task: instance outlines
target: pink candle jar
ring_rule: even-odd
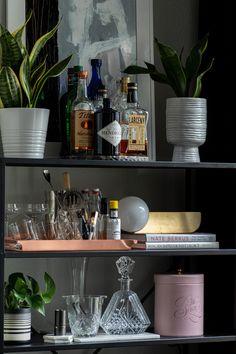
[[[155,333],[157,333],[163,336],[199,336],[203,335],[203,318],[204,296],[204,274],[183,274],[154,274],[155,288],[155,303],[154,326]]]

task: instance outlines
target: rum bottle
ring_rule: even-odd
[[[72,105],[71,120],[71,154],[77,156],[81,157],[85,157],[93,154],[93,139],[94,117],[94,107],[92,102],[88,99],[87,94],[87,83],[88,71],[80,71],[78,74],[78,78],[77,95]]]
[[[119,156],[119,146],[121,138],[121,127],[119,123],[119,112],[118,112],[110,107],[110,98],[103,98],[103,108],[95,112],[94,117],[94,154],[100,156]]]
[[[147,148],[147,133],[148,113],[144,108],[139,107],[137,90],[138,88],[137,83],[128,83],[127,105],[126,109],[122,111],[121,118],[121,135],[120,151],[121,155],[130,156],[140,156],[147,157],[148,153]]]

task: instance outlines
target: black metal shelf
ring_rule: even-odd
[[[236,249],[188,249],[168,250],[163,250],[110,250],[112,251],[107,250],[105,251],[101,250],[91,251],[92,250],[84,251],[44,251],[32,251],[34,252],[26,251],[28,252],[20,251],[9,251],[5,252],[5,258],[59,258],[82,257],[117,257],[127,255],[134,257],[145,256],[147,257],[152,256],[212,256],[230,256],[228,255],[236,256]]]
[[[188,344],[226,342],[236,342],[236,335],[227,335],[211,336],[189,337],[161,337],[160,339],[150,340],[127,340],[116,342],[106,342],[82,343],[78,343],[74,342],[69,344],[54,344],[44,343],[42,337],[38,335],[34,335],[32,339],[30,344],[12,345],[4,345],[4,353],[22,352],[23,353],[27,352],[44,351],[71,350],[104,348],[125,347],[152,346],[159,345]]]
[[[74,168],[78,167],[91,168],[101,167],[114,168],[144,168],[151,169],[155,168],[162,169],[204,169],[236,169],[236,163],[232,162],[211,162],[189,163],[181,163],[169,161],[130,161],[108,160],[97,160],[67,159],[55,158],[33,159],[11,158],[0,158],[0,165],[5,166],[40,167],[69,167]]]

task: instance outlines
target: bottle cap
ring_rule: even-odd
[[[92,67],[93,65],[97,66],[101,66],[102,64],[102,60],[100,59],[91,59],[91,63]]]
[[[81,65],[78,65],[74,66],[74,70],[77,74],[77,72],[83,71],[83,66]]]
[[[87,78],[88,76],[88,71],[82,70],[84,71],[81,71],[77,72],[78,77],[81,78]]]
[[[138,90],[137,89],[137,85],[138,87],[137,83],[131,82],[129,82],[128,85],[128,89]]]
[[[118,200],[110,200],[109,205],[110,209],[118,209]]]

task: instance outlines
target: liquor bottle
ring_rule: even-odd
[[[70,115],[72,108],[72,104],[76,97],[77,89],[78,77],[77,73],[83,70],[83,66],[79,65],[77,65],[72,68],[68,68],[68,88],[67,92],[64,93],[60,100],[60,109],[61,129],[62,141],[61,152],[61,156],[68,156],[70,153]]]
[[[129,257],[124,256],[119,258],[116,262],[118,272],[121,276],[120,280],[120,289],[114,293],[103,314],[101,319],[100,324],[105,333],[115,335],[139,334],[145,332],[149,325],[150,325],[150,321],[142,304],[138,296],[134,291],[130,290],[130,283],[132,280],[129,275],[132,271],[135,262]]]
[[[94,107],[92,102],[88,99],[87,94],[87,83],[88,71],[80,71],[78,74],[78,78],[77,95],[72,105],[71,120],[70,118],[71,126],[71,135],[70,133],[71,141],[71,154],[77,156],[82,157],[86,157],[93,154],[93,136],[94,114]]]
[[[108,97],[107,96],[108,91],[104,85],[101,86],[103,87],[98,88],[97,95],[97,97],[94,102],[94,110],[95,112],[98,111],[98,110],[103,108],[103,99]]]
[[[96,100],[98,93],[98,89],[103,87],[104,86],[101,78],[101,70],[102,60],[100,59],[91,59],[92,73],[91,79],[90,82],[88,86],[88,98],[92,101]]]
[[[103,108],[95,112],[94,117],[94,154],[100,156],[119,156],[119,145],[121,138],[121,127],[119,123],[119,113],[110,107],[110,98],[103,98]]]
[[[112,106],[112,108],[118,111],[118,112],[122,112],[123,110],[127,108],[127,100],[128,86],[129,81],[130,83],[130,78],[129,76],[125,76],[123,77],[122,77],[119,83],[119,88],[117,93],[113,99]]]
[[[148,154],[147,149],[147,130],[148,116],[148,112],[140,107],[138,103],[137,83],[128,83],[127,105],[126,109],[122,111],[120,123],[121,125],[122,134],[120,146],[120,151],[121,155],[130,156],[140,156],[147,157]]]
[[[74,68],[68,68],[67,71],[67,91],[61,96],[60,101],[60,114],[61,134],[61,153],[60,151],[61,156],[67,156],[69,153],[69,146],[70,142],[69,131],[69,126],[70,122],[69,118],[67,114],[67,109],[69,92],[72,90],[73,86],[74,72]]]
[[[119,217],[118,216],[118,200],[110,200],[109,205],[109,217],[107,223],[107,239],[119,240],[121,237],[121,222]]]
[[[97,237],[99,239],[107,239],[107,225],[109,216],[108,211],[108,203],[107,198],[103,197],[101,199],[101,210],[100,214],[98,218]]]

